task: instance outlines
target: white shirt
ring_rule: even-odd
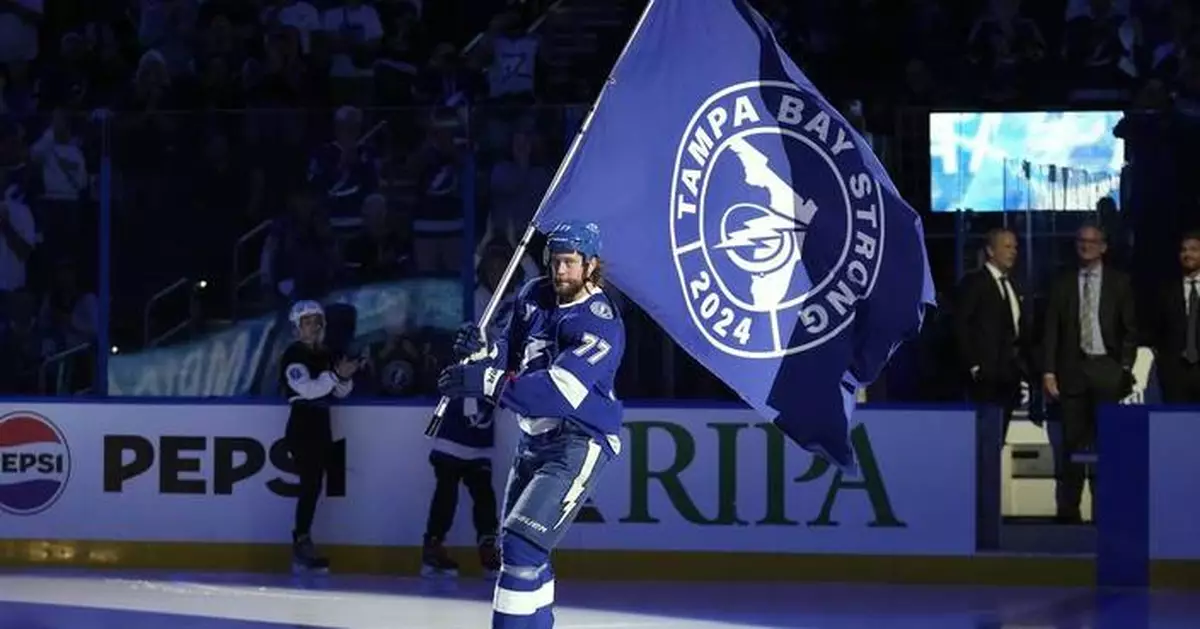
[[[39,139],[31,148],[31,153],[35,160],[41,164],[45,199],[75,201],[80,199],[82,192],[86,190],[89,182],[85,158],[77,140],[73,138],[64,144],[56,142],[52,129],[47,129]]]
[[[1006,275],[995,266],[989,262],[984,265],[996,283],[997,289],[1003,298],[1007,292],[1011,315],[1013,321],[1014,331],[1019,331],[1020,317],[1021,319],[1020,310],[1019,299]]]

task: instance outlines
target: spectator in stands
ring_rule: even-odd
[[[417,211],[413,226],[417,272],[423,275],[461,273],[463,266],[463,238],[465,226],[461,185],[462,172],[462,150],[459,135],[462,131],[458,119],[448,112],[442,111],[434,117],[428,130],[425,143],[412,157],[410,166],[417,175],[418,197]]]
[[[0,114],[7,114],[22,117],[31,115],[37,111],[39,105],[40,91],[39,81],[31,75],[29,62],[21,60],[15,60],[8,63],[0,74]]]
[[[264,247],[264,281],[271,290],[288,301],[323,298],[332,287],[338,257],[328,218],[320,204],[320,198],[311,187],[302,185],[291,190],[289,214],[276,221]]]
[[[38,57],[39,49],[38,23],[42,17],[41,2],[35,3],[20,0],[14,0],[0,4],[0,64],[10,64],[16,62],[32,62]]]
[[[477,257],[477,268],[473,318],[477,319],[483,313],[499,285],[504,272],[515,251],[514,246],[500,241],[484,242]],[[511,296],[524,285],[527,280],[539,274],[539,269],[529,256],[524,255],[520,265],[506,288],[505,297],[506,309],[511,307]],[[492,321],[501,321],[507,314],[497,309]]]
[[[47,353],[60,352],[95,340],[98,320],[98,304],[96,295],[83,289],[79,282],[76,264],[68,259],[57,262],[52,285],[42,300],[38,316],[39,326],[46,340]]]
[[[143,48],[156,50],[170,77],[180,77],[190,73],[193,60],[192,45],[195,39],[199,5],[198,0],[142,0],[140,8],[140,20],[138,28],[138,42]]]
[[[227,65],[239,70],[247,55],[246,42],[239,37],[233,24],[227,14],[215,14],[206,26],[199,41],[195,55],[197,59],[206,59],[221,58]]]
[[[439,345],[446,345],[445,340],[428,331],[417,331],[411,334],[402,334],[400,330],[389,330],[385,342],[375,348],[370,359],[374,373],[378,374],[380,394],[389,397],[407,397],[435,394],[436,382],[440,363],[436,349]]]
[[[317,148],[310,160],[308,171],[308,180],[324,193],[324,204],[330,217],[339,223],[346,218],[358,219],[364,199],[378,189],[380,164],[372,143],[372,137],[363,135],[363,113],[357,107],[343,106],[336,111],[334,119],[334,140]]]
[[[200,72],[198,101],[197,105],[205,109],[216,110],[230,110],[241,109],[246,105],[245,92],[243,85],[238,81],[231,66],[235,58],[219,55],[213,55],[206,58],[202,67],[198,68]]]
[[[145,52],[140,58],[134,76],[134,88],[129,96],[129,109],[135,108],[150,112],[181,108],[184,100],[180,90],[173,89],[174,82],[169,72],[165,56],[158,50],[152,49]]]
[[[330,76],[339,82],[343,94],[358,94],[358,80],[372,78],[374,61],[383,37],[383,28],[378,13],[373,6],[361,0],[343,0],[341,4],[325,11],[322,17],[322,25],[330,44],[333,55],[330,68]]]
[[[31,206],[37,198],[37,174],[27,165],[23,129],[16,122],[0,120],[0,204],[0,291],[14,291],[26,287],[26,265],[36,245],[36,228]]]
[[[384,16],[385,39],[374,66],[375,88],[374,104],[378,106],[404,106],[412,103],[421,61],[421,48],[418,17],[415,9],[405,1],[380,8]]]
[[[491,210],[486,221],[487,229],[484,239],[502,238],[514,247],[529,224],[553,178],[553,172],[543,163],[539,141],[531,124],[527,127],[513,134],[509,155],[493,167],[490,178]]]
[[[1150,75],[1155,77],[1174,76],[1178,71],[1178,61],[1186,49],[1194,29],[1191,0],[1146,0],[1137,16],[1139,22],[1144,50],[1146,65]]]
[[[260,24],[270,32],[278,32],[283,27],[290,27],[298,33],[301,52],[307,55],[310,51],[312,34],[321,30],[323,25],[320,14],[314,5],[304,0],[270,0],[267,6],[263,8],[259,18]]]
[[[1088,10],[1067,22],[1064,45],[1064,60],[1073,84],[1072,99],[1077,100],[1115,100],[1127,97],[1133,79],[1140,74],[1134,59],[1135,46],[1139,43],[1135,21],[1113,9],[1113,0],[1089,0]]]
[[[348,241],[344,248],[344,256],[348,266],[354,270],[354,274],[359,282],[367,283],[397,280],[404,276],[407,269],[412,263],[410,230],[399,217],[395,217],[389,213],[386,198],[381,194],[373,194],[364,201],[363,212],[363,225],[360,232]]]
[[[488,30],[472,52],[472,61],[478,68],[486,68],[488,81],[488,96],[491,104],[498,106],[515,106],[531,104],[535,101],[537,68],[539,64],[540,42],[536,36],[525,32],[519,12],[510,9],[494,17]]]
[[[484,70],[487,81],[487,105],[480,112],[483,150],[494,153],[506,151],[510,145],[512,135],[525,119],[529,107],[536,102],[536,80],[540,63],[540,42],[536,36],[526,33],[517,10],[503,11],[493,19],[489,29],[471,53],[470,60],[474,67]]]
[[[1094,6],[1091,4],[1092,0],[1067,0],[1064,16],[1064,20],[1068,23],[1078,18],[1093,15]],[[1118,16],[1126,17],[1130,15],[1131,4],[1140,0],[1113,0],[1109,2],[1111,13]]]
[[[946,7],[938,0],[915,0],[911,3],[911,9],[907,14],[903,32],[905,43],[912,47],[915,57],[935,66],[934,71],[945,70],[944,66],[952,60],[959,52],[961,44],[944,34],[954,32],[955,24]]]
[[[1042,82],[1041,66],[1046,50],[1046,44],[1038,24],[1020,14],[1021,0],[991,0],[988,7],[971,29],[967,44],[973,70],[972,75],[985,97],[997,101],[1013,100],[1019,95]]]
[[[266,109],[277,109],[303,106],[313,98],[310,71],[301,53],[301,32],[292,26],[284,26],[270,31],[265,39],[263,60],[249,62],[247,75],[243,77],[247,90],[247,100],[254,106]],[[279,116],[279,112],[272,112],[267,119]]]
[[[34,300],[27,290],[16,290],[3,294],[6,324],[0,331],[0,390],[7,394],[28,395],[37,393],[38,368],[44,353],[43,341],[38,332],[37,312]]]
[[[472,103],[478,91],[478,78],[463,65],[453,44],[443,42],[433,49],[429,64],[422,72],[415,87],[417,102],[439,108],[460,109]]]
[[[81,108],[86,106],[92,77],[96,70],[93,65],[88,44],[80,34],[72,32],[62,36],[57,60],[43,62],[41,70],[40,96],[47,102],[66,105],[72,108]]]
[[[127,89],[130,73],[130,60],[126,57],[113,27],[107,24],[93,25],[91,38],[89,44],[95,59],[89,72],[88,90],[84,102],[89,107],[109,107],[122,100]]]
[[[64,108],[56,108],[52,114],[51,123],[30,149],[30,161],[40,172],[42,187],[42,198],[37,204],[37,221],[43,242],[52,249],[73,249],[82,235],[83,223],[81,214],[84,210],[80,201],[86,200],[90,183],[89,174],[82,146],[82,139],[72,128],[70,116]]]

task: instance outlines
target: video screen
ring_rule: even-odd
[[[1118,111],[1047,112],[978,112],[962,113],[942,112],[930,114],[931,209],[936,212],[970,210],[978,212],[1018,211],[1085,211],[1094,209],[1096,201],[1107,196],[1119,203],[1119,177],[1124,161],[1124,144],[1111,133],[1123,114]]]

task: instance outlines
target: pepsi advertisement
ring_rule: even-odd
[[[14,412],[0,418],[0,512],[17,516],[35,515],[51,507],[58,499],[67,485],[71,474],[71,457],[66,438],[56,425],[40,414],[29,412]]]

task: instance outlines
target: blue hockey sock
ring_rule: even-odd
[[[494,591],[492,629],[551,629],[553,625],[554,580],[548,552],[520,536],[506,530],[501,535],[502,569]]]

